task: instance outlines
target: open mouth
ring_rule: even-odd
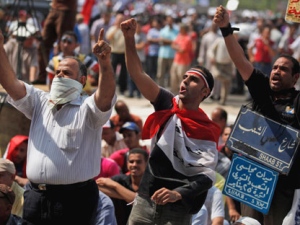
[[[179,93],[183,93],[186,92],[186,88],[184,87],[180,87],[180,89]]]

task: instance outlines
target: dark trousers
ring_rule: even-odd
[[[36,184],[29,183],[26,187],[24,194],[23,218],[28,221],[36,225],[62,225],[71,224],[86,225],[93,224],[98,204],[99,196],[98,188],[94,180],[90,180],[85,182],[79,183],[72,185],[54,185],[46,186],[46,190],[40,190]]]
[[[156,81],[157,67],[158,56],[147,56],[146,66],[146,70],[149,76],[155,81]]]
[[[116,69],[119,64],[121,67],[120,73],[118,79],[118,83],[120,92],[123,94],[127,89],[127,69],[125,61],[125,54],[123,53],[112,53],[111,56],[111,60],[112,66],[114,70],[114,71],[116,75]]]

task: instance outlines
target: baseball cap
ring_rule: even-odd
[[[261,225],[258,221],[250,217],[242,217],[238,220],[234,223],[234,224],[238,222],[242,223],[246,225]]]
[[[6,172],[6,171],[12,174],[15,174],[16,172],[15,166],[14,166],[13,162],[9,160],[4,158],[0,158],[0,172]]]
[[[127,122],[120,128],[119,132],[121,133],[125,130],[131,130],[136,132],[140,132],[140,130],[136,123],[132,122]]]
[[[11,204],[13,204],[15,200],[15,194],[12,189],[8,186],[4,184],[0,184],[0,198],[4,198]]]

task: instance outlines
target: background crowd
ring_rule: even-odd
[[[91,95],[97,87],[100,67],[95,56],[92,52],[93,46],[97,42],[100,30],[104,29],[104,40],[111,45],[111,62],[117,86],[117,94],[132,98],[144,98],[129,75],[125,61],[125,41],[120,24],[129,18],[136,18],[137,28],[134,37],[138,56],[146,73],[161,86],[176,94],[183,75],[193,64],[200,64],[210,70],[215,80],[215,85],[209,98],[221,105],[227,105],[228,94],[246,95],[246,100],[252,100],[227,51],[225,43],[218,28],[213,22],[214,12],[200,13],[196,8],[180,9],[173,6],[155,7],[155,4],[149,3],[144,7],[131,3],[123,5],[110,1],[87,1],[80,5],[76,0],[68,1],[59,1],[53,0],[50,11],[42,21],[36,21],[32,14],[23,9],[19,10],[14,18],[4,10],[0,11],[0,24],[2,32],[6,34],[4,48],[13,69],[18,78],[30,84],[47,84],[46,90],[50,90],[52,81],[59,62],[68,56],[76,56],[88,69],[87,81],[84,91]],[[126,224],[149,157],[150,146],[140,139],[144,123],[140,116],[131,113],[126,101],[118,100],[114,106],[115,114],[103,127],[101,156],[101,173],[94,178],[102,195],[103,202],[111,207],[99,206],[101,213],[97,224]],[[274,60],[281,53],[289,54],[300,61],[300,30],[298,24],[288,23],[282,18],[271,18],[255,15],[244,17],[236,15],[230,18],[233,26],[240,27],[240,31],[234,34],[248,59],[257,68],[266,74],[270,74]],[[218,225],[234,222],[248,224],[260,224],[250,218],[242,218],[239,203],[221,193],[231,162],[232,152],[224,145],[233,125],[228,123],[228,115],[224,108],[218,107],[209,116],[221,129],[218,146],[218,163],[216,169],[216,184],[209,190],[205,203],[199,212],[194,215],[192,225]],[[0,183],[7,186],[0,186],[0,194],[6,197],[7,205],[6,217],[1,215],[4,211],[0,211],[0,224],[6,224],[7,218],[12,219],[11,214],[22,218],[23,197],[24,187],[28,180],[26,174],[26,163],[28,136],[16,135],[10,141],[0,163]],[[0,206],[3,199],[0,196]],[[14,191],[13,195],[9,187]]]

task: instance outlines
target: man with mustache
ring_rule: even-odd
[[[92,178],[99,174],[101,151],[101,139],[102,127],[111,115],[112,109],[116,99],[114,74],[110,61],[111,47],[103,41],[104,31],[100,31],[98,42],[94,45],[93,52],[97,57],[101,70],[99,74],[99,82],[96,92],[90,96],[80,95],[86,81],[87,69],[77,58],[69,57],[62,60],[59,64],[54,77],[50,93],[35,88],[18,79],[9,65],[3,46],[3,35],[0,33],[0,67],[1,71],[0,82],[9,95],[8,101],[31,120],[27,157],[27,176],[30,182],[26,185],[23,218],[34,224],[91,224],[98,205],[99,193],[96,183]]]
[[[231,58],[246,84],[253,100],[253,109],[261,114],[282,124],[291,126],[299,130],[300,129],[299,114],[299,107],[300,99],[299,91],[295,90],[294,86],[299,78],[299,64],[296,59],[289,55],[282,55],[277,58],[272,67],[271,73],[265,75],[260,71],[253,67],[252,63],[245,57],[244,52],[232,34],[234,30],[229,23],[229,15],[225,8],[221,6],[217,8],[214,18],[214,22],[219,26],[225,41],[227,49]],[[279,175],[277,184],[269,211],[267,215],[258,212],[247,206],[243,205],[241,215],[248,216],[258,220],[261,224],[272,225],[281,225],[284,218],[291,208],[295,189],[300,189],[299,169],[300,161],[299,153],[297,153],[292,167],[288,175]]]

